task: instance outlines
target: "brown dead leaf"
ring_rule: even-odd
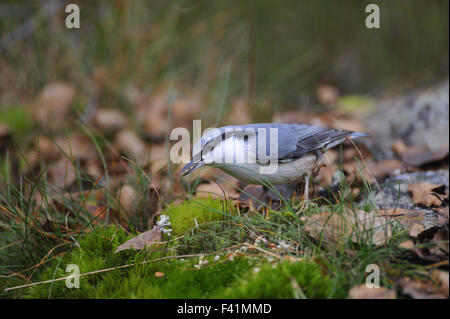
[[[385,177],[393,175],[397,173],[399,173],[404,169],[404,165],[400,161],[393,159],[386,159],[388,160],[384,160],[374,163],[370,163],[367,168],[366,171],[367,173],[367,169],[377,180],[383,180]],[[366,176],[371,174],[365,174]]]
[[[393,220],[397,221],[404,229],[408,231],[409,235],[413,237],[416,237],[425,230],[425,225],[427,221],[425,216],[429,213],[424,210],[410,210],[398,208],[393,209],[380,210],[379,212],[380,216],[384,216]]]
[[[203,101],[200,94],[193,94],[188,96],[184,96],[175,100],[172,105],[172,112],[171,127],[181,127],[190,128],[192,125],[192,120],[197,117],[203,105]],[[165,114],[166,118],[168,117],[168,114]]]
[[[168,166],[168,160],[167,149],[166,145],[162,144],[153,144],[151,145],[150,154],[150,159],[151,167],[150,165],[151,174],[154,175],[164,168]]]
[[[162,139],[166,133],[168,128],[167,119],[168,106],[169,106],[167,97],[166,93],[163,89],[161,92],[156,92],[152,96],[149,102],[145,107],[145,119],[144,128],[147,134],[148,134],[155,139]]]
[[[426,182],[420,182],[418,183],[410,184],[407,191],[412,193],[413,201],[415,205],[423,206],[428,207],[434,206],[438,207],[442,205],[442,201],[435,194],[438,190],[438,189],[442,188],[442,185],[436,185]]]
[[[439,288],[432,283],[428,281],[424,281],[414,280],[408,277],[403,277],[405,278],[400,279],[399,284],[402,294],[407,295],[414,299],[443,299],[447,297],[440,292]]]
[[[60,150],[56,144],[50,139],[44,136],[39,136],[38,140],[36,142],[36,148],[38,151],[41,158],[47,163],[49,163],[59,158],[62,154]]]
[[[65,122],[64,120],[70,111],[70,106],[75,96],[75,89],[72,84],[61,82],[53,82],[44,87],[38,99],[37,106],[33,109],[35,110],[34,114],[36,118],[44,128],[52,130],[61,128]]]
[[[449,255],[449,234],[448,223],[444,226],[440,227],[432,227],[427,229],[418,235],[417,238],[416,246],[413,251],[419,258],[427,262],[436,263],[444,261],[448,263]]]
[[[437,213],[438,217],[438,223],[437,221],[438,226],[442,226],[449,223],[449,208],[447,205],[446,207],[440,208],[435,209],[434,211]]]
[[[93,123],[100,131],[104,132],[109,133],[121,130],[125,127],[127,123],[127,119],[125,115],[121,112],[115,109],[98,109],[95,114],[93,118]]]
[[[337,171],[337,167],[334,162],[338,157],[338,152],[333,150],[329,150],[321,157],[317,163],[317,167],[320,168],[318,173],[314,179],[318,181],[322,186],[329,186],[332,181],[334,173]]]
[[[349,182],[355,179],[356,181],[361,182],[365,180],[371,184],[390,176],[400,172],[404,168],[403,163],[399,161],[394,159],[388,159],[377,162],[371,162],[365,167],[361,166],[358,162],[354,161],[347,162],[342,165],[344,171],[346,175],[346,180]]]
[[[150,247],[161,240],[161,231],[156,227],[154,227],[154,228],[148,231],[144,232],[133,238],[127,241],[123,244],[117,247],[117,248],[114,253],[120,252],[118,251],[126,250],[134,248],[134,249],[139,250]]]
[[[407,151],[408,147],[406,145],[403,141],[404,140],[399,139],[394,142],[392,146],[392,150],[395,154],[401,158]]]
[[[408,231],[410,236],[415,237],[416,237],[425,230],[425,226],[420,224],[414,224]]]
[[[317,98],[322,105],[329,106],[335,106],[340,95],[338,88],[336,86],[328,84],[322,84],[317,87],[316,94]]]
[[[438,150],[432,151],[426,146],[407,146],[405,150],[399,142],[395,147],[395,151],[399,153],[402,160],[405,164],[417,167],[419,167],[433,162],[440,161],[448,157],[449,151],[449,145],[447,144],[442,145]]]
[[[397,297],[395,290],[391,289],[388,289],[384,287],[375,288],[371,288],[367,287],[364,283],[362,285],[354,287],[349,291],[349,297],[352,299],[396,299]]]
[[[123,130],[118,133],[116,140],[116,144],[118,149],[122,152],[126,154],[126,156],[130,156],[132,160],[136,160],[138,164],[143,166],[147,163],[147,159],[148,151],[147,146],[142,140],[134,131],[128,130]]]
[[[432,271],[431,276],[432,280],[434,280],[439,287],[439,292],[440,292],[446,297],[444,298],[449,298],[449,272],[439,270],[436,270]]]
[[[71,185],[74,181],[76,176],[74,167],[72,162],[65,157],[47,167],[47,174],[49,183],[61,188],[66,188]]]
[[[367,127],[361,122],[356,119],[352,118],[334,118],[332,123],[332,127],[339,130],[348,130],[358,132],[367,132]]]
[[[95,222],[97,222],[98,224],[97,218],[101,219],[102,220],[106,220],[107,208],[106,206],[96,206],[88,205],[87,207],[88,211],[92,214],[94,218],[96,218]]]
[[[404,249],[410,250],[414,248],[414,242],[412,240],[408,240],[406,241],[405,241],[399,244],[398,247]]]
[[[130,185],[123,185],[120,189],[118,195],[119,203],[125,211],[126,212],[129,217],[133,214],[136,203],[137,195],[136,190]]]
[[[391,236],[391,227],[385,218],[379,215],[375,212],[368,213],[364,211],[359,210],[355,212],[347,211],[342,214],[327,212],[323,212],[312,216],[307,219],[304,228],[310,236],[318,240],[322,238],[326,242],[331,243],[349,239],[356,243],[363,241],[367,243],[378,245],[384,244]]]
[[[63,137],[59,137],[55,139],[55,143],[63,150],[66,155],[72,158],[77,158],[83,161],[87,161],[90,159],[97,157],[97,152],[95,147],[92,142],[87,136],[81,135],[74,135],[67,138]]]
[[[204,183],[199,185],[196,190],[196,197],[209,197],[225,199],[225,198],[229,199],[233,199],[238,198],[238,193],[232,189],[232,188],[220,183],[218,184],[214,182],[209,182],[211,183]]]

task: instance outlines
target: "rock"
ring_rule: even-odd
[[[449,172],[446,170],[437,170],[435,171],[428,171],[404,174],[398,175],[398,176],[386,179],[380,186],[381,190],[374,187],[373,191],[364,199],[359,203],[359,207],[363,207],[367,205],[375,206],[381,209],[388,209],[399,208],[411,210],[419,210],[428,212],[429,214],[426,219],[427,226],[437,225],[437,214],[431,209],[420,208],[414,204],[412,196],[410,192],[408,192],[409,185],[421,182],[426,182],[437,185],[445,185],[445,191],[448,192],[449,188]]]
[[[435,87],[392,99],[381,101],[376,109],[376,113],[366,116],[364,121],[374,137],[371,147],[377,157],[382,158],[389,158],[393,157],[392,147],[400,139],[408,146],[427,147],[431,152],[435,152],[441,149],[445,145],[449,145],[449,80]]]

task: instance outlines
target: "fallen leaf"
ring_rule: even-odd
[[[75,97],[75,89],[72,84],[63,82],[54,82],[45,86],[42,90],[38,99],[34,114],[36,118],[45,129],[54,130],[61,128],[66,122],[64,121],[70,110],[70,106]]]
[[[419,167],[430,163],[440,161],[448,157],[449,151],[449,145],[444,143],[439,149],[435,151],[431,151],[427,146],[413,146],[409,147],[405,150],[401,156],[402,161],[408,165]]]
[[[130,130],[123,130],[118,133],[116,138],[116,142],[117,148],[128,156],[132,157],[133,160],[136,160],[139,165],[146,165],[147,161],[148,150],[146,145],[140,138],[136,133]]]
[[[154,175],[164,168],[168,167],[168,160],[167,149],[166,145],[162,144],[157,145],[153,144],[152,146],[151,144],[150,155],[150,170],[152,175]]]
[[[119,252],[119,251],[131,249],[133,248],[137,250],[140,250],[153,245],[161,240],[161,231],[156,227],[154,227],[154,228],[148,231],[144,232],[133,238],[127,241],[121,245],[116,248],[115,253]]]
[[[130,185],[123,185],[120,189],[118,193],[118,197],[119,203],[123,209],[124,209],[128,216],[130,216],[134,213],[134,209],[136,205],[137,194],[135,188]]]
[[[408,231],[410,236],[415,237],[416,237],[425,230],[425,226],[420,224],[414,224]]]
[[[346,175],[346,181],[351,182],[349,181],[355,180],[359,182],[366,181],[371,184],[384,179],[388,176],[390,176],[401,172],[404,166],[400,161],[393,159],[389,159],[376,162],[372,162],[364,167],[356,161],[347,162],[342,165],[343,170]]]
[[[447,205],[446,207],[434,209],[436,210],[433,210],[437,213],[438,217],[437,225],[440,226],[442,226],[449,223],[449,208]]]
[[[75,170],[72,162],[65,157],[63,157],[58,161],[52,164],[47,167],[47,174],[49,183],[61,188],[66,188],[70,186],[75,180],[76,175],[75,174]]]
[[[94,220],[98,223],[97,219],[100,218],[98,219],[106,220],[107,208],[106,206],[96,206],[88,205],[87,207],[88,211],[94,216],[96,220]]]
[[[167,132],[168,127],[167,120],[168,119],[167,114],[169,105],[165,90],[161,90],[161,92],[157,92],[153,94],[149,102],[145,107],[145,119],[144,128],[147,134],[155,140],[162,140]]]
[[[401,243],[400,243],[398,247],[404,249],[410,250],[414,248],[414,244],[412,240],[409,240],[405,241]]]
[[[425,230],[417,236],[416,246],[413,250],[416,255],[421,259],[428,262],[435,263],[446,261],[448,264],[449,254],[449,233],[448,224],[441,227],[432,227]]]
[[[38,150],[40,158],[41,158],[47,163],[49,163],[59,158],[62,154],[62,153],[56,144],[50,139],[44,136],[39,136],[39,137],[36,142],[36,149]]]
[[[426,182],[420,182],[418,183],[410,184],[408,187],[408,192],[411,192],[412,194],[414,204],[417,205],[429,207],[434,206],[442,206],[442,201],[434,193],[443,186],[441,185],[436,185]]]
[[[412,210],[397,208],[393,209],[380,210],[379,212],[380,216],[384,216],[391,219],[396,221],[408,232],[411,237],[416,237],[425,230],[425,225],[427,222],[427,214],[429,214],[429,211],[421,210]]]
[[[314,215],[307,219],[304,228],[307,233],[312,237],[318,240],[322,239],[325,243],[335,243],[341,240],[350,240],[356,243],[360,243],[380,245],[385,243],[391,236],[391,227],[386,218],[380,216],[375,212],[367,212],[359,210],[355,212],[347,211],[341,214],[330,212],[324,212]]]
[[[224,185],[220,185],[220,186],[214,182],[209,182],[211,183],[204,183],[199,185],[196,189],[196,197],[209,197],[225,199],[225,198],[229,199],[238,197],[237,192],[229,193],[230,192],[226,189],[225,189]]]
[[[447,298],[449,298],[449,272],[438,270],[433,270],[431,274],[431,278],[439,285],[439,289],[438,290]]]
[[[82,161],[88,161],[89,159],[96,158],[98,154],[95,147],[92,142],[88,137],[83,135],[77,134],[78,135],[73,135],[67,138],[63,137],[59,137],[55,139],[55,143],[61,148],[66,155],[74,159],[78,159]]]
[[[334,118],[332,122],[332,127],[338,130],[348,130],[358,132],[367,132],[367,127],[361,122],[355,119],[351,118]]]
[[[399,284],[402,294],[407,295],[414,299],[444,299],[447,297],[439,291],[431,282],[426,282],[412,279],[408,277],[403,277],[405,278],[400,279]]]
[[[323,186],[330,186],[332,182],[334,173],[337,171],[337,166],[334,162],[338,157],[338,152],[333,150],[329,150],[318,160],[317,165],[319,169],[317,175],[313,178],[316,180]]]
[[[127,119],[125,115],[121,112],[115,109],[98,109],[95,114],[93,118],[93,123],[100,131],[108,133],[119,131],[125,127],[127,123]]]
[[[374,288],[370,288],[365,285],[366,284],[361,284],[363,285],[353,287],[349,292],[349,297],[352,299],[396,299],[397,297],[395,290],[391,289],[388,289],[384,287]]]
[[[322,105],[329,106],[335,106],[337,101],[338,100],[340,95],[339,91],[336,86],[328,84],[322,84],[317,87],[316,94],[317,98]]]
[[[407,151],[407,147],[408,148],[404,142],[400,138],[393,143],[392,147],[391,147],[393,152],[399,157],[401,158]]]

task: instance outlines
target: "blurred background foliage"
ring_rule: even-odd
[[[449,58],[448,41],[448,0],[408,1],[361,1],[357,0],[331,1],[324,0],[310,1],[287,0],[279,2],[265,0],[253,1],[104,1],[70,1],[81,6],[81,29],[68,31],[64,23],[66,15],[63,8],[48,16],[42,14],[42,9],[50,1],[0,1],[0,34],[3,38],[34,16],[36,24],[32,32],[23,39],[0,49],[0,107],[17,106],[33,99],[46,83],[62,80],[75,84],[78,93],[76,106],[82,111],[93,97],[93,87],[97,89],[96,104],[128,109],[126,91],[130,86],[149,93],[168,83],[198,92],[205,98],[207,108],[202,116],[214,118],[224,96],[241,96],[248,100],[255,120],[268,120],[274,111],[289,108],[314,108],[318,105],[315,90],[320,84],[327,83],[337,86],[342,93],[371,95],[429,83],[448,77]],[[381,29],[366,29],[364,22],[366,17],[365,8],[368,3],[377,3],[381,10]]]

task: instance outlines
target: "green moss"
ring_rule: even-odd
[[[22,107],[18,106],[16,107],[12,107],[0,108],[0,123],[3,123],[7,125],[12,129],[14,133],[18,133],[19,134],[24,133],[29,130],[32,124],[30,119],[29,112]]]
[[[263,264],[257,273],[245,276],[230,287],[219,294],[219,298],[293,298],[297,297],[318,298],[325,298],[331,296],[333,286],[331,278],[323,273],[323,270],[315,263],[308,261],[297,262],[283,261],[274,266],[267,263]]]
[[[200,224],[224,219],[225,213],[223,213],[224,207],[221,200],[209,198],[203,198],[201,199],[185,200],[182,204],[176,205],[169,205],[163,214],[169,215],[174,234],[182,234],[195,226],[196,226],[195,219],[199,225]]]
[[[244,227],[228,221],[219,221],[214,223],[208,224],[200,227],[200,231],[196,230],[192,232],[187,233],[179,240],[177,249],[180,254],[199,253],[207,253],[216,251],[250,240],[248,233]]]
[[[296,295],[291,283],[293,277],[307,297],[327,297],[331,290],[331,281],[329,277],[322,274],[320,267],[310,262],[291,263],[282,261],[273,269],[269,263],[255,259],[240,257],[230,261],[223,256],[216,262],[211,256],[204,258],[210,262],[198,269],[195,265],[199,262],[198,256],[185,260],[175,259],[167,259],[80,277],[80,288],[67,288],[64,280],[57,282],[30,287],[24,291],[26,297],[33,298],[95,298],[274,298],[291,298]],[[112,226],[96,229],[79,240],[79,246],[58,261],[54,261],[40,273],[39,281],[67,276],[66,268],[69,263],[78,265],[81,273],[123,265],[161,257],[161,253],[149,255],[144,251],[123,251],[118,254],[114,253],[115,248],[130,237],[122,229]],[[164,277],[158,279],[155,275],[156,271],[164,273]],[[256,274],[251,270],[258,266],[262,270]]]

